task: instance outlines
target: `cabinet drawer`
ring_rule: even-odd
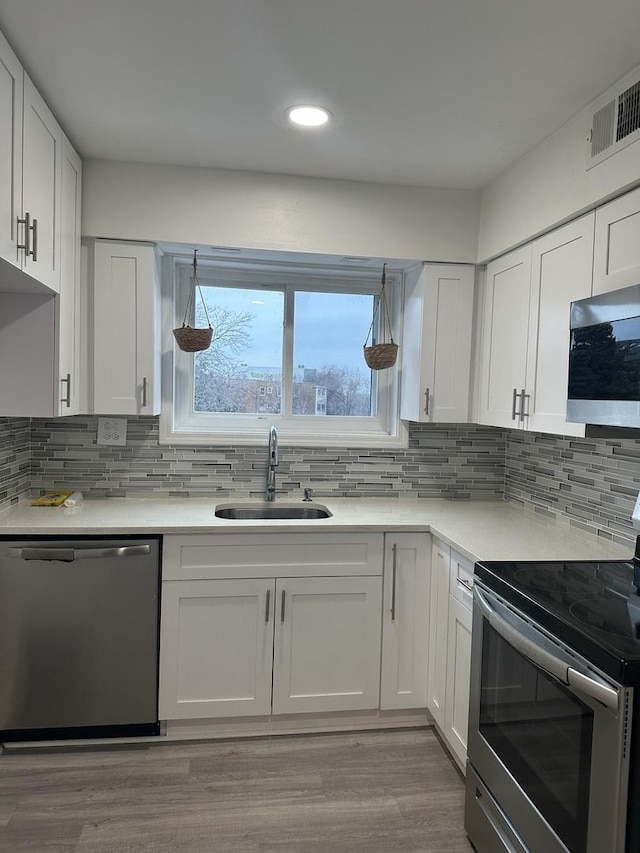
[[[469,609],[472,609],[473,599],[474,569],[474,563],[457,552],[452,549],[451,552],[449,585],[449,592],[452,597],[460,602]]]
[[[381,575],[383,566],[383,534],[330,534],[311,531],[307,534],[279,534],[217,535],[199,534],[187,536],[169,535],[164,537],[163,566],[163,580],[188,579],[247,578]]]

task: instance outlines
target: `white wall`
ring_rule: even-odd
[[[516,163],[488,184],[481,193],[478,260],[483,262],[508,250],[640,183],[640,140],[619,151],[590,170],[586,171],[586,142],[590,129],[591,110],[587,109],[550,136]]]
[[[264,173],[86,160],[83,172],[83,235],[95,237],[191,243],[318,253],[459,262],[476,262],[479,193],[474,191],[444,190],[276,175]]]

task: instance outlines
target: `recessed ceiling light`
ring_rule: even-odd
[[[292,107],[287,110],[287,117],[294,124],[306,127],[320,127],[326,124],[331,117],[330,112],[324,108],[310,105],[301,105]]]

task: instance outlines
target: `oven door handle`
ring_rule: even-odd
[[[566,663],[522,634],[493,609],[478,587],[474,585],[474,598],[483,614],[497,633],[517,651],[541,669],[578,693],[582,693],[597,700],[607,707],[617,711],[619,706],[619,692],[575,670]]]

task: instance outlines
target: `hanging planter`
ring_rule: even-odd
[[[381,284],[381,292],[376,305],[370,329],[363,348],[365,361],[371,370],[380,370],[392,367],[396,362],[398,350],[398,345],[394,343],[391,328],[390,318],[386,294],[386,262],[383,266]],[[381,342],[367,345],[370,335],[373,342],[373,331],[379,309],[380,313],[379,331],[382,338]]]
[[[213,332],[197,275],[197,250],[194,250],[193,269],[193,276],[185,310],[182,326],[173,330],[173,334],[180,349],[186,352],[196,352],[208,349],[212,340]],[[195,295],[197,288],[209,328],[196,328],[189,326],[186,322],[187,318],[195,307]]]

